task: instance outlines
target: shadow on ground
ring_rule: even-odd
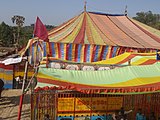
[[[4,90],[2,93],[2,98],[0,98],[0,120],[17,120],[19,106],[19,102],[21,94],[21,90]],[[21,118],[23,120],[30,120],[30,94],[26,94],[24,97],[22,109]]]

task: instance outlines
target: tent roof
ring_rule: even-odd
[[[71,19],[58,27],[54,29],[49,32],[49,41],[52,42],[70,43],[81,44],[93,44],[102,45],[121,46],[137,48],[154,48],[159,49],[160,47],[160,31],[157,30],[141,23],[128,17],[124,15],[113,14],[109,14],[90,12],[84,12],[79,15]]]
[[[85,71],[65,70],[61,69],[45,68],[39,68],[38,77],[37,75],[38,81],[38,86],[44,87],[43,86],[55,85],[84,92],[88,91],[91,92],[97,92],[97,90],[101,92],[107,93],[109,92],[114,93],[131,93],[138,92],[136,93],[143,92],[155,92],[160,90],[159,84],[160,74],[159,75],[160,69],[160,64],[153,64],[155,65],[135,66],[131,66],[119,68],[103,71]]]

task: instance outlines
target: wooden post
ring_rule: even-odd
[[[22,94],[24,92],[25,88],[25,82],[27,78],[28,70],[28,63],[29,65],[28,59],[28,55],[27,58],[25,65],[25,71],[23,79],[22,90]]]
[[[77,93],[72,94],[74,95],[74,108],[73,119],[75,119],[75,114],[76,110],[75,106],[76,108],[76,95],[75,94]]]
[[[28,69],[28,55],[27,58],[25,65],[25,71],[23,79],[22,92],[21,96],[20,97],[19,107],[18,114],[18,120],[22,119],[21,118],[22,107],[24,96],[25,92],[24,94],[25,87],[24,84],[25,86],[25,81],[27,77]]]
[[[131,59],[128,60],[128,65],[131,66]]]

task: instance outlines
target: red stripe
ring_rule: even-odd
[[[94,60],[95,52],[96,49],[96,45],[93,45],[92,55],[91,62],[95,61]]]
[[[80,30],[78,34],[73,42],[74,43],[81,44],[79,43],[83,44],[84,42],[85,35],[86,23],[86,14],[84,12],[84,16],[82,25]]]
[[[148,60],[144,62],[141,64],[139,65],[146,65],[153,64],[157,62],[157,60],[155,60],[151,59],[153,60]]]
[[[66,44],[66,60],[68,60],[68,54],[69,48],[69,44]]]
[[[75,60],[77,63],[78,59],[78,44],[74,44],[76,45],[75,48]]]
[[[101,61],[103,57],[105,46],[102,46],[102,49],[101,54],[99,60]]]
[[[112,58],[112,55],[114,46],[112,46],[111,49],[110,53],[109,58]]]
[[[52,54],[52,49],[51,42],[48,42],[49,48],[49,55],[51,58]]]
[[[7,70],[13,70],[13,65],[8,65],[0,64],[0,68]]]
[[[58,48],[58,58],[61,58],[61,54],[60,43],[56,43]]]
[[[117,56],[121,54],[123,51],[123,47],[119,47],[121,48],[118,50],[118,52]]]
[[[87,55],[88,45],[89,44],[85,44],[84,53],[84,62],[86,62]]]

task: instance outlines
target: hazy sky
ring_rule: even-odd
[[[29,25],[35,23],[36,17],[38,15],[44,24],[55,25],[59,25],[73,17],[79,14],[83,11],[84,1],[85,0],[0,0],[0,23],[3,21],[9,25],[13,25],[11,21],[11,17],[14,15],[21,15],[25,17],[25,25]],[[141,11],[146,12],[150,10],[154,13],[160,14],[160,0],[86,0],[87,2],[87,11],[99,12],[110,13],[124,13],[125,6],[127,5],[128,7],[128,15],[131,17],[135,16],[136,13]]]

